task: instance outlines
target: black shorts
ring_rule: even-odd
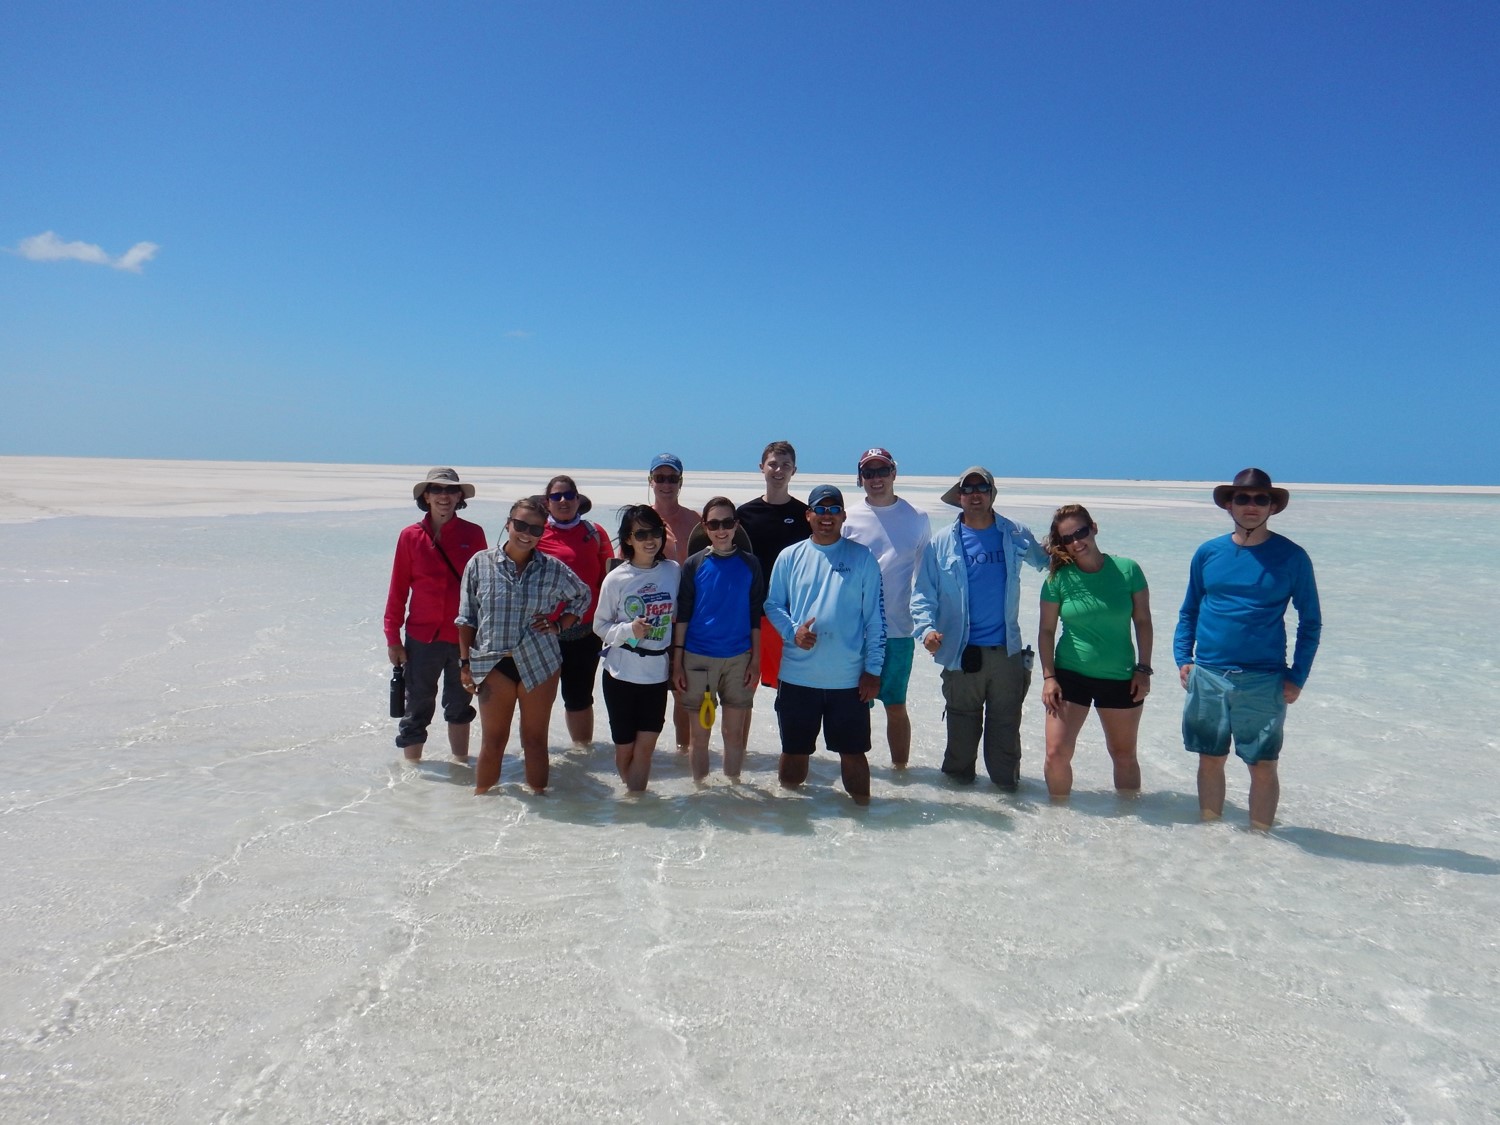
[[[669,685],[665,680],[655,684],[641,684],[615,678],[606,670],[603,676],[603,696],[608,715],[612,742],[617,746],[632,744],[639,733],[660,733],[664,727]]]
[[[522,678],[512,656],[504,656],[492,670],[497,671],[517,685],[521,684]]]
[[[1131,709],[1141,707],[1144,701],[1131,698],[1131,680],[1116,680],[1091,677],[1057,666],[1054,671],[1065,700],[1086,708],[1092,705],[1101,709]]]
[[[816,740],[821,729],[827,749],[838,754],[865,754],[871,749],[870,706],[859,699],[857,686],[844,689],[817,689],[780,681],[775,703],[780,730],[782,753],[792,755],[812,755],[816,748]]]
[[[603,640],[591,630],[578,638],[560,640],[561,657],[560,691],[565,711],[576,712],[588,710],[594,705],[594,688]]]

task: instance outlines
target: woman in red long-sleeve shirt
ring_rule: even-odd
[[[591,749],[594,730],[594,690],[602,644],[591,628],[602,582],[614,552],[608,532],[581,517],[592,507],[571,476],[559,473],[549,481],[544,497],[549,515],[546,531],[536,549],[561,560],[588,586],[591,599],[586,615],[560,637],[563,658],[560,685],[569,737],[576,749]]]
[[[455,621],[459,608],[460,578],[470,557],[487,547],[483,528],[456,515],[476,493],[473,484],[461,483],[453,468],[432,468],[424,480],[413,485],[415,503],[426,514],[421,521],[404,529],[398,538],[384,620],[389,660],[405,670],[406,706],[395,742],[409,761],[419,761],[435,711],[440,678],[450,749],[455,758],[468,760],[470,725],[476,716],[469,693],[460,682],[458,633]]]

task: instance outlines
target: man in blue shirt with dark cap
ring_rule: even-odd
[[[1182,684],[1188,693],[1181,727],[1187,751],[1199,754],[1198,785],[1201,817],[1206,821],[1221,818],[1225,799],[1225,769],[1230,742],[1250,770],[1249,820],[1253,828],[1267,830],[1273,825],[1279,797],[1277,763],[1282,746],[1286,707],[1300,697],[1320,641],[1321,613],[1312,564],[1305,549],[1268,529],[1269,518],[1285,509],[1290,495],[1259,468],[1247,468],[1212,493],[1216,504],[1230,513],[1235,530],[1201,545],[1194,556],[1174,642],[1174,653]],[[1287,667],[1285,615],[1288,602],[1297,610],[1298,622],[1292,664]]]
[[[843,786],[858,805],[869,802],[870,701],[878,694],[885,653],[885,631],[881,572],[875,556],[865,546],[840,536],[847,515],[840,489],[824,484],[812,489],[806,515],[811,537],[785,549],[776,558],[763,611],[784,642],[776,704],[782,747],[779,772],[781,784],[793,789],[805,780],[820,731],[829,750],[840,755]]]

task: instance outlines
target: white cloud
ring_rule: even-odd
[[[513,339],[528,339],[532,337],[533,333],[529,330],[513,329],[504,334],[506,338]]]
[[[159,248],[157,244],[145,241],[137,243],[117,258],[112,258],[100,246],[79,241],[64,242],[51,230],[41,234],[22,239],[12,252],[30,261],[53,261],[72,260],[104,265],[120,270],[140,273],[143,265],[154,257]]]
[[[135,244],[112,264],[114,268],[139,273],[143,265],[154,257],[159,248],[158,244],[147,241],[143,241]]]

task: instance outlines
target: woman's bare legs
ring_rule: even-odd
[[[456,758],[467,760],[469,755],[471,723],[450,723],[447,728],[451,754]]]
[[[481,723],[481,749],[476,771],[476,794],[484,794],[498,783],[512,720],[518,704],[521,716],[520,734],[527,784],[539,793],[547,787],[549,770],[547,738],[550,716],[558,685],[557,673],[529,692],[497,669],[492,669],[480,684],[477,697]]]
[[[1045,723],[1046,744],[1044,774],[1050,796],[1057,801],[1070,795],[1073,780],[1072,761],[1078,735],[1088,715],[1089,707],[1063,700],[1056,714],[1048,714]]]
[[[1141,776],[1137,753],[1137,739],[1143,708],[1101,708],[1097,711],[1103,730],[1107,749],[1112,759],[1115,789],[1122,793],[1137,794],[1141,787]]]
[[[636,793],[644,792],[648,784],[652,758],[660,732],[638,732],[635,741],[629,744],[616,744],[616,757],[617,769],[629,792]]]
[[[710,770],[709,745],[712,730],[704,727],[695,713],[691,719],[690,734],[690,766],[695,781],[700,782],[705,780]]]
[[[725,707],[721,711],[721,734],[724,743],[723,766],[725,775],[732,780],[739,781],[746,752],[751,715],[751,708]]]
[[[524,759],[526,782],[535,792],[540,793],[546,789],[549,780],[548,733],[550,718],[559,683],[559,673],[556,673],[530,691],[520,687],[518,694],[520,713],[520,736]]]
[[[504,754],[517,701],[519,685],[494,667],[478,685],[477,702],[481,725],[481,747],[475,774],[475,794],[481,795],[487,792],[499,781]]]

